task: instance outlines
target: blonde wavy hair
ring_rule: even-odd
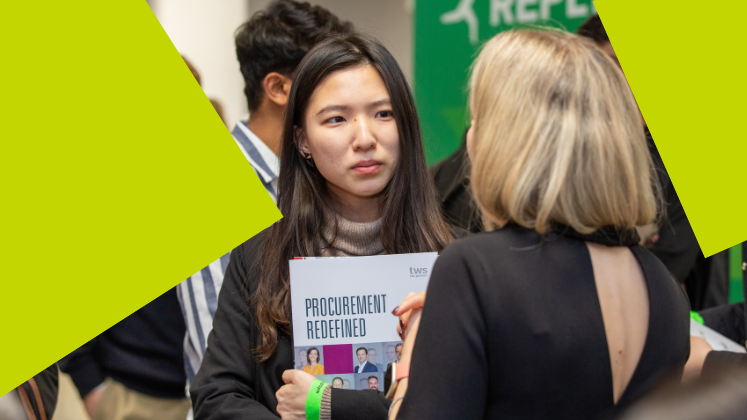
[[[487,227],[511,221],[544,234],[555,224],[566,225],[583,234],[591,233],[600,227],[613,226],[619,229],[647,225],[657,220],[657,210],[661,205],[661,195],[644,134],[642,121],[633,95],[621,70],[605,53],[591,42],[577,35],[552,31],[516,30],[499,34],[486,43],[472,69],[470,101],[474,123],[470,147],[472,163],[471,182],[474,196]]]

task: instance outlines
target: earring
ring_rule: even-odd
[[[307,164],[312,168],[314,167],[314,163],[310,153],[304,152],[303,153],[304,157]]]

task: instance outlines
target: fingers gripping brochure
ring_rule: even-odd
[[[437,258],[437,252],[362,257],[308,258],[290,260],[290,274],[294,351],[297,369],[301,369],[338,388],[384,390],[384,375],[392,362],[397,361],[401,341],[396,331],[397,319],[390,313],[409,293],[426,290],[431,271]]]

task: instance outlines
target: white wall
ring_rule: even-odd
[[[209,98],[219,100],[223,106],[226,121],[230,129],[239,119],[247,116],[246,101],[243,92],[244,85],[236,58],[233,37],[234,30],[254,13],[266,7],[270,0],[147,0],[152,10],[175,46],[193,65],[201,75],[202,86]],[[391,52],[400,65],[408,80],[412,81],[412,0],[311,0],[310,3],[321,5],[334,13],[342,19],[351,21],[357,29],[377,37]]]
[[[244,84],[236,57],[233,36],[235,29],[249,17],[249,1],[242,0],[149,0],[151,8],[178,51],[190,61],[200,74],[203,89],[209,98],[218,100],[223,106],[224,117],[229,128],[248,113],[243,90]]]

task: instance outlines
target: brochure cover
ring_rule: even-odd
[[[335,387],[350,389],[377,389],[384,392],[384,375],[389,364],[397,360],[396,347],[402,342],[396,332],[397,318],[390,313],[409,293],[425,290],[438,253],[419,253],[362,257],[297,259],[290,262],[291,302],[296,368],[307,371]]]

